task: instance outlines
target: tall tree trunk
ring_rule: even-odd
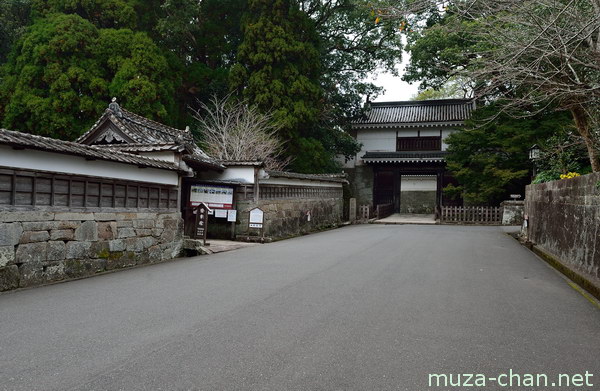
[[[589,158],[593,172],[600,172],[600,154],[596,147],[594,138],[590,130],[589,125],[588,115],[583,107],[578,105],[570,109],[579,133],[584,139],[587,149]]]

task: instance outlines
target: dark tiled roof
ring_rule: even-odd
[[[445,157],[449,153],[445,151],[409,151],[407,152],[366,152],[362,159],[366,162],[428,162],[445,161]]]
[[[165,151],[181,151],[184,149],[182,147],[176,144],[141,144],[134,143],[130,144],[117,144],[95,145],[96,146],[105,149],[110,149],[123,152],[142,152]]]
[[[65,141],[2,129],[0,129],[0,144],[9,145],[15,147],[19,147],[60,153],[84,157],[90,159],[95,159],[128,164],[133,164],[144,167],[148,167],[172,170],[180,170],[177,164],[160,160],[127,153],[118,152],[103,148]]]
[[[363,158],[443,158],[449,153],[446,151],[404,151],[398,152],[390,151],[380,152],[374,151],[366,152]]]
[[[191,166],[199,167],[208,168],[219,170],[225,169],[226,167],[218,162],[211,159],[206,159],[202,158],[195,154],[190,154],[186,155],[183,155],[182,159]]]
[[[188,128],[181,130],[162,124],[126,110],[120,107],[117,103],[113,101],[105,112],[95,124],[85,133],[76,140],[77,143],[88,144],[94,134],[107,120],[112,122],[119,130],[134,142],[128,143],[129,147],[112,144],[103,148],[125,148],[124,150],[131,152],[142,152],[162,150],[175,150],[186,151],[188,155],[193,155],[193,160],[197,162],[203,162],[209,165],[219,165],[216,161],[207,155],[202,149],[198,147],[191,132]],[[166,147],[169,145],[173,147]]]
[[[260,161],[238,161],[229,160],[225,161],[221,161],[221,163],[225,166],[249,166],[260,167],[264,165],[264,163]]]
[[[163,144],[193,142],[193,138],[190,130],[179,130],[141,116],[124,109],[115,103],[113,103],[90,129],[75,141],[84,144],[87,138],[107,119],[111,119],[118,127],[121,131],[133,140],[137,144]]]
[[[415,101],[381,102],[374,102],[370,103],[370,108],[367,112],[364,117],[354,121],[354,125],[389,124],[408,124],[462,122],[469,118],[475,107],[474,101],[467,99],[445,99],[443,100]]]
[[[278,171],[267,171],[267,174],[271,177],[285,178],[294,179],[302,179],[307,180],[322,181],[342,183],[347,183],[347,178],[346,174],[303,174],[290,172]]]

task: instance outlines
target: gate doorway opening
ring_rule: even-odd
[[[445,174],[445,165],[439,164],[432,164],[417,166],[386,164],[373,165],[374,174],[373,189],[373,206],[391,204],[395,213],[410,214],[434,214],[439,217],[439,213],[442,205],[452,205],[461,201],[454,201],[443,197],[443,187],[454,182],[453,178]]]

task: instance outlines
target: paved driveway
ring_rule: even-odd
[[[561,277],[503,232],[501,228],[488,227],[364,225],[350,227],[237,251],[176,261],[58,285],[0,295],[0,389],[15,390],[403,390],[420,391],[428,389],[428,373],[481,373],[492,378],[507,371],[548,374],[552,380],[557,373],[591,373],[596,388],[600,382],[600,310],[567,285]],[[511,389],[546,390],[550,388],[498,388],[489,382],[480,390]],[[573,390],[582,388],[564,387],[556,390]]]

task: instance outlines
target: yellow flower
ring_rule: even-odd
[[[568,172],[570,173],[560,175],[560,179],[571,179],[580,176],[580,174],[576,172]]]

